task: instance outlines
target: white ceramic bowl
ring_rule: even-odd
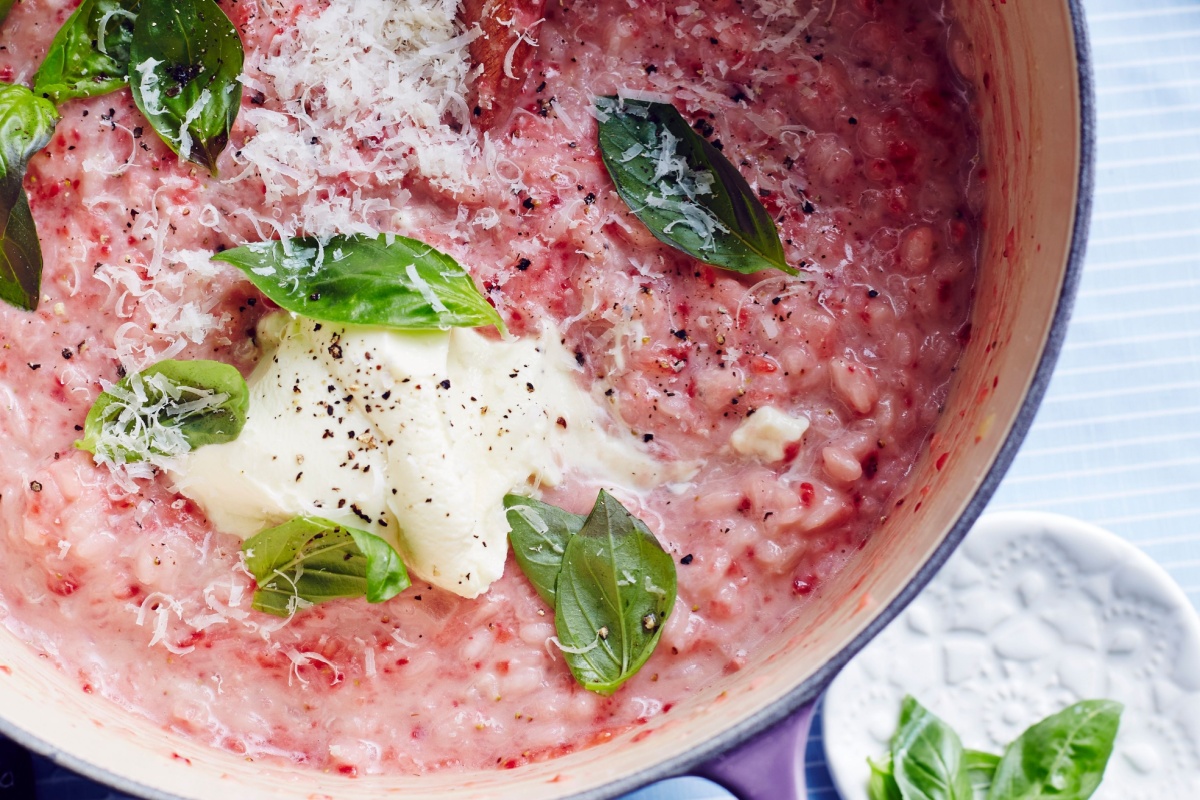
[[[1160,566],[1131,544],[1098,527],[1053,513],[1011,512],[982,517],[953,558],[920,596],[840,672],[824,697],[824,738],[829,768],[843,800],[867,800],[868,759],[886,754],[904,694],[911,694],[954,727],[967,747],[998,754],[1029,725],[1082,699],[1115,699],[1125,706],[1112,757],[1095,800],[1151,800],[1200,797],[1200,619],[1184,593]]]

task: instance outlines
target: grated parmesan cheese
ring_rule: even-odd
[[[161,101],[158,76],[154,73],[153,69],[164,62],[149,57],[146,60],[136,65],[134,69],[139,75],[139,88],[146,113],[152,116],[162,114],[164,110]]]
[[[282,652],[293,663],[289,674],[288,685],[292,686],[292,677],[294,676],[302,686],[307,686],[309,682],[300,673],[300,668],[309,664],[323,664],[329,667],[334,673],[331,685],[335,685],[343,680],[343,674],[336,664],[318,653],[310,651],[300,651],[293,647]]]
[[[710,170],[694,170],[678,151],[679,139],[664,127],[653,150],[648,151],[647,156],[655,162],[655,172],[650,182],[657,184],[660,195],[648,194],[645,201],[650,207],[673,210],[681,216],[666,226],[664,232],[669,233],[675,226],[683,224],[700,238],[702,249],[711,249],[715,243],[715,233],[729,231],[712,212],[698,201],[699,196],[712,194],[715,178]]]
[[[96,268],[93,276],[109,288],[109,294],[104,303],[117,317],[129,320],[114,332],[112,354],[128,372],[137,372],[156,362],[177,356],[190,342],[197,345],[232,321],[231,314],[212,312],[222,299],[218,293],[197,291],[197,287],[219,275],[221,268],[211,262],[211,254],[203,251],[178,251],[159,254],[159,266],[142,268],[133,263],[103,264]]]
[[[123,468],[138,465],[138,473],[130,477],[144,477],[144,466],[165,467],[192,450],[180,427],[191,417],[218,406],[229,399],[229,395],[206,389],[180,385],[162,374],[145,375],[134,372],[127,386],[115,384],[105,389],[113,400],[106,408],[100,434],[95,445],[95,459],[117,473],[127,471]]]
[[[790,48],[808,29],[818,16],[821,10],[819,2],[813,2],[811,8],[804,16],[797,18],[796,0],[758,0],[757,4],[758,12],[766,17],[768,25],[764,27],[763,35],[756,49],[758,51],[768,50],[778,53]],[[796,20],[787,32],[780,36],[770,35],[767,29],[777,18]],[[831,17],[836,4],[836,0],[830,3],[829,16]]]
[[[212,98],[211,93],[208,89],[204,89],[198,97],[196,101],[186,112],[181,122],[178,134],[177,142],[181,159],[186,160],[190,158],[192,149],[192,138],[188,127],[199,118]]]
[[[242,83],[278,99],[277,107],[245,107],[241,117],[255,132],[234,158],[245,168],[231,183],[256,177],[265,184],[265,207],[286,208],[281,219],[241,209],[265,238],[288,238],[303,233],[325,239],[336,233],[365,233],[396,227],[390,223],[407,201],[408,193],[389,191],[382,197],[372,196],[373,190],[401,184],[407,175],[420,175],[442,190],[460,191],[468,181],[468,161],[480,153],[466,97],[472,70],[467,46],[482,33],[476,28],[462,30],[454,0],[332,0],[319,14],[301,16],[281,33],[256,63],[249,63]],[[331,196],[321,185],[333,177],[361,188],[348,195]]]

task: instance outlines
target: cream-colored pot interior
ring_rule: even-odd
[[[918,576],[931,557],[936,563],[948,555],[947,538],[962,534],[960,519],[979,513],[978,489],[995,480],[994,465],[1011,457],[1010,433],[1029,424],[1020,412],[1038,373],[1055,319],[1065,324],[1060,305],[1080,203],[1079,178],[1085,150],[1076,45],[1066,0],[1011,0],[999,3],[962,0],[957,5],[978,100],[987,166],[987,218],[970,342],[939,429],[915,468],[906,492],[876,536],[801,617],[754,656],[750,666],[691,698],[644,728],[571,756],[507,771],[408,778],[348,778],[260,763],[195,745],[81,691],[81,687],[0,628],[0,730],[75,767],[145,795],[193,798],[376,798],[402,794],[407,800],[447,796],[531,800],[579,795],[607,795],[694,763],[818,692],[829,672]]]

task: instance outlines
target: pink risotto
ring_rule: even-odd
[[[511,22],[484,63],[453,0],[221,2],[246,47],[242,105],[217,177],[173,154],[151,131],[127,91],[63,104],[54,141],[31,161],[26,183],[46,262],[38,311],[0,308],[0,555],[0,620],[79,684],[176,732],[253,759],[278,759],[350,775],[512,767],[583,748],[660,715],[710,682],[755,660],[756,645],[799,614],[880,523],[939,414],[966,335],[979,231],[978,148],[969,88],[955,70],[954,55],[966,48],[942,0],[585,0],[509,10]],[[577,380],[607,407],[610,427],[659,461],[698,464],[686,481],[622,498],[676,560],[679,595],[655,653],[637,675],[609,698],[575,683],[554,643],[553,614],[513,562],[484,595],[467,600],[421,581],[383,605],[340,599],[283,619],[250,609],[255,582],[242,563],[239,538],[219,532],[164,474],[124,481],[74,447],[91,403],[113,381],[165,358],[220,359],[249,375],[261,353],[254,326],[273,307],[238,270],[208,257],[249,241],[383,231],[418,238],[455,257],[518,338],[551,323],[578,365]],[[738,168],[776,222],[794,276],[771,270],[745,276],[703,264],[657,241],[617,195],[599,155],[594,98],[619,93],[668,101]],[[0,79],[27,84],[73,1],[22,0],[0,30]],[[810,427],[776,455],[730,446],[748,415],[769,407]],[[584,475],[571,475],[540,499],[586,514],[598,487]],[[409,6],[448,24],[413,23]]]

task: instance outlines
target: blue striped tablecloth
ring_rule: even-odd
[[[1084,0],[1092,39],[1099,123],[1098,182],[1089,254],[1074,318],[1058,368],[1030,435],[992,503],[991,509],[1037,509],[1065,513],[1106,527],[1139,546],[1169,570],[1195,604],[1200,605],[1200,0]],[[119,796],[37,760],[39,800],[118,800]],[[710,784],[689,778],[636,793],[627,800],[712,800],[731,796]],[[806,754],[812,800],[836,800],[825,765],[819,721]]]

